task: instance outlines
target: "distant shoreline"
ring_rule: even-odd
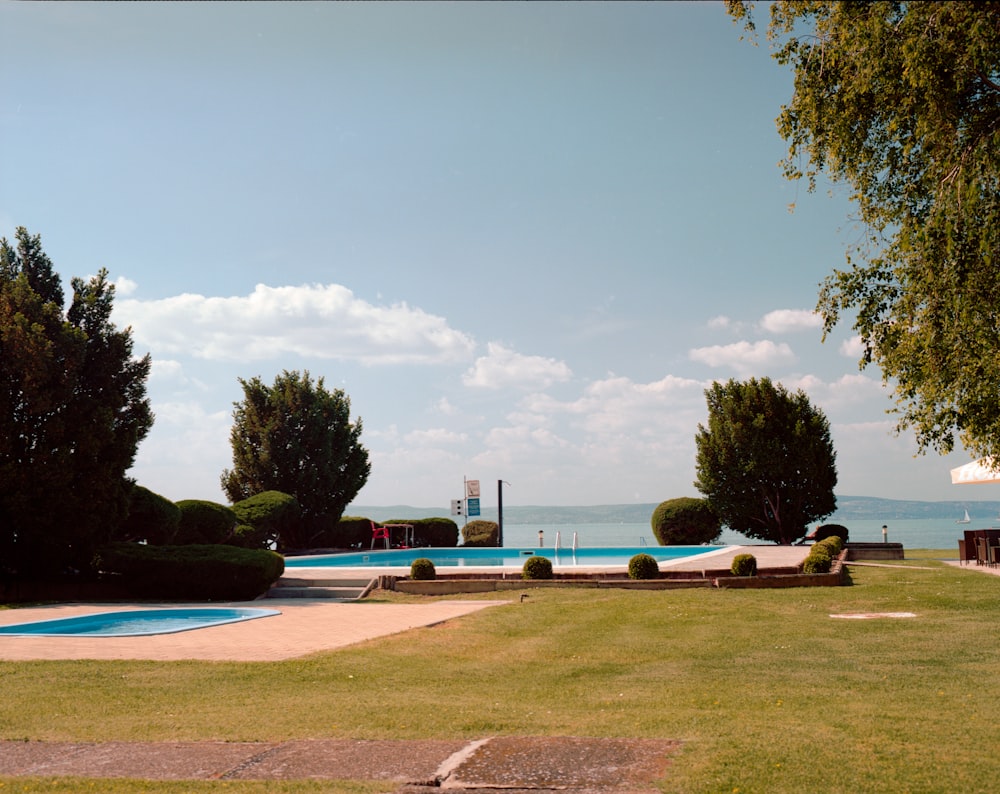
[[[825,520],[825,524],[856,520],[959,519],[967,508],[976,520],[1000,517],[1000,500],[955,500],[931,502],[837,495],[837,511]],[[504,524],[648,523],[658,503],[578,506],[540,506],[504,505]],[[373,506],[352,505],[345,511],[345,515],[362,516],[381,522],[395,518],[412,519],[449,516],[450,507],[417,507],[405,505]],[[497,507],[484,505],[480,519],[497,521]],[[461,522],[464,517],[454,516]]]

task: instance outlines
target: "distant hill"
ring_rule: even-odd
[[[884,499],[873,497],[837,496],[837,512],[825,520],[832,522],[852,520],[937,519],[959,518],[967,508],[975,518],[997,517],[1000,513],[1000,501],[950,501],[932,502]],[[504,505],[504,524],[586,524],[619,523],[632,524],[648,522],[657,503],[580,506],[540,506]],[[448,516],[451,507],[429,508],[404,505],[382,506],[369,506],[351,505],[344,515],[365,516],[381,523],[393,519],[412,519]],[[496,521],[497,517],[496,507],[484,507],[480,518]]]

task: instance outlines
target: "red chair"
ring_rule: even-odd
[[[371,548],[374,548],[375,542],[378,538],[384,540],[384,547],[389,550],[390,546],[390,532],[388,528],[377,526],[373,520],[371,523],[373,536],[372,537]]]

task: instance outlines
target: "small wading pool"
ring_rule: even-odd
[[[430,559],[436,567],[469,566],[496,567],[522,567],[527,558],[534,555],[548,557],[555,566],[627,566],[631,557],[641,553],[648,554],[661,563],[714,553],[727,549],[727,546],[642,546],[634,547],[547,548],[485,547],[420,548],[393,550],[374,550],[354,553],[293,557],[285,557],[285,568],[321,567],[366,568],[409,567],[416,558]]]
[[[114,637],[140,636],[173,633],[282,614],[278,610],[251,608],[166,608],[107,612],[0,626],[0,636],[59,636]]]

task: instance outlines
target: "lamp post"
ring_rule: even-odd
[[[503,504],[502,489],[504,484],[510,486],[510,483],[502,480],[497,480],[498,496],[498,547],[503,547]]]

